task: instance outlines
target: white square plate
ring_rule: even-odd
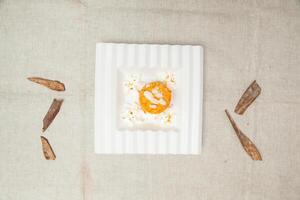
[[[202,132],[202,107],[203,85],[203,50],[202,46],[176,45],[128,44],[104,43],[98,43],[96,49],[95,92],[95,152],[101,154],[201,154]],[[124,94],[120,90],[124,73],[129,73],[132,71],[144,74],[155,79],[158,73],[165,72],[171,72],[176,74],[177,83],[176,94],[176,99],[173,103],[176,110],[177,122],[174,129],[154,128],[147,129],[138,128],[128,129],[121,126],[119,122],[120,116],[120,105]]]

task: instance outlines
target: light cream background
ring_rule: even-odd
[[[42,0],[0,0],[0,181],[0,199],[9,200],[64,200],[101,199],[110,200],[129,199],[139,200],[182,199],[191,200],[202,199],[227,200],[238,199],[251,200],[268,199],[277,200],[281,199],[296,200],[300,199],[300,134],[299,129],[300,105],[300,0],[213,0],[209,1],[183,0],[128,0],[124,1],[112,0],[95,1],[81,0],[50,1]],[[204,73],[205,77],[204,106],[203,151],[201,156],[103,156],[94,154],[93,127],[95,46],[96,42],[168,43],[175,44],[203,44],[205,49],[205,58]],[[227,107],[231,112],[241,94],[253,79],[257,80],[263,90],[261,95],[243,117],[232,114],[240,126],[258,146],[264,158],[264,162],[253,162],[243,151],[223,111]],[[51,143],[57,155],[57,161],[45,161],[41,152],[40,137],[43,118],[54,97],[63,97],[65,101],[59,114],[45,135]],[[54,78],[66,83],[67,91],[63,93],[53,92],[27,81],[25,77],[33,75]]]

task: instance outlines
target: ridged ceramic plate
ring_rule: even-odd
[[[203,50],[202,46],[180,45],[131,44],[104,43],[98,43],[96,47],[95,94],[95,152],[101,154],[201,154],[202,128],[202,107],[203,85]],[[169,126],[143,125],[126,127],[122,122],[121,118],[122,108],[126,94],[122,89],[125,75],[133,73],[150,80],[160,80],[159,74],[168,73],[176,74],[176,86],[173,91],[173,98],[171,111],[176,113],[176,121],[174,121],[174,126]]]

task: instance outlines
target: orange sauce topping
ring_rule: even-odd
[[[145,85],[139,92],[139,100],[141,107],[144,112],[154,114],[158,114],[166,110],[170,105],[171,100],[172,96],[172,92],[163,82],[157,81]]]

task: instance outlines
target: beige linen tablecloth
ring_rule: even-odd
[[[0,181],[0,199],[7,200],[73,200],[92,199],[117,200],[121,199],[136,200],[182,200],[211,199],[230,200],[234,199],[253,200],[265,199],[280,200],[300,200],[300,157],[299,153],[300,139],[300,88],[300,0],[213,0],[209,1],[181,0],[122,0],[66,0],[62,1],[30,0],[25,1],[11,0],[0,0]],[[201,156],[103,156],[94,154],[94,139],[93,135],[95,42],[163,43],[174,44],[203,44],[205,53],[204,76],[204,93],[203,150]],[[54,97],[65,99],[62,110],[45,134],[54,148],[57,158],[54,162],[44,160],[41,150],[40,136],[43,118]],[[242,149],[224,113],[225,108],[229,109],[242,130],[255,142],[261,151],[264,160],[260,162],[253,162]],[[262,94],[242,117],[232,113],[234,107],[240,96],[251,81],[256,79],[262,88]],[[25,78],[34,75],[56,79],[65,83],[68,91],[61,93],[50,91],[30,82]]]

